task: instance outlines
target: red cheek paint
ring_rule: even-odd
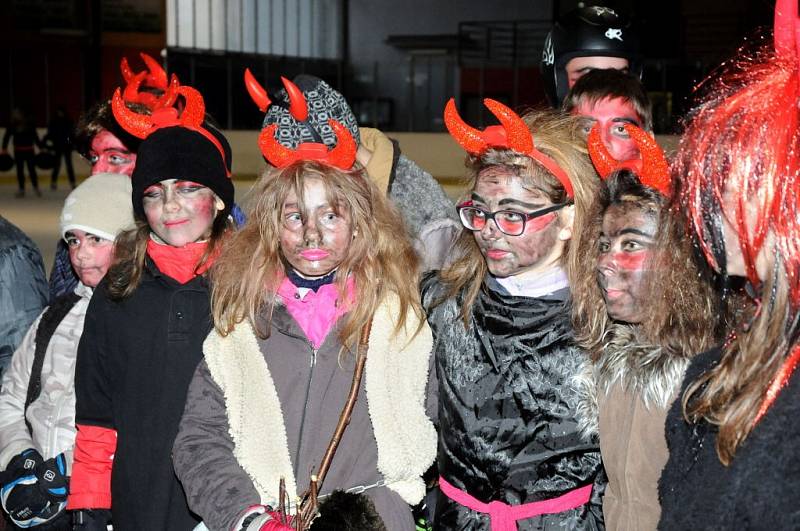
[[[557,216],[557,212],[552,212],[542,216],[526,221],[526,227],[525,232],[536,232],[540,231],[548,226]]]
[[[631,253],[621,252],[613,253],[612,258],[613,262],[621,269],[630,271],[634,271],[643,269],[645,261],[650,254],[646,251],[640,251]]]

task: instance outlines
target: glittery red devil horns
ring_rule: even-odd
[[[123,92],[123,99],[130,103],[138,103],[146,106],[152,111],[161,108],[173,106],[177,97],[179,84],[177,76],[173,75],[163,94],[159,96],[149,92],[140,92],[140,87],[146,76],[146,72],[142,71],[133,76],[126,86]]]
[[[278,125],[274,123],[261,131],[258,141],[260,150],[269,163],[275,167],[282,168],[301,160],[315,161],[344,170],[351,169],[355,161],[357,146],[352,136],[345,126],[330,118],[329,123],[337,138],[337,145],[329,151],[326,145],[321,143],[301,143],[296,150],[285,147],[274,138]]]
[[[531,157],[542,165],[560,181],[564,188],[568,197],[572,198],[574,194],[572,184],[566,172],[550,157],[535,148],[531,131],[521,118],[511,109],[498,101],[486,98],[484,104],[500,122],[500,126],[490,126],[481,131],[466,124],[458,113],[454,100],[452,97],[446,105],[444,113],[445,124],[452,137],[469,153],[473,155],[479,155],[491,147],[507,148]]]
[[[774,44],[776,52],[779,56],[789,59],[797,59],[800,54],[800,20],[798,17],[798,7],[797,0],[777,0],[774,15]]]
[[[289,98],[289,112],[294,119],[300,121],[305,121],[308,117],[308,111],[307,102],[301,90],[291,81],[284,77],[280,77]],[[262,112],[266,112],[268,107],[273,103],[270,99],[264,87],[257,81],[248,68],[244,72],[244,81],[248,92],[255,103]]]
[[[661,148],[656,142],[654,138],[638,127],[632,124],[624,124],[625,130],[638,147],[641,158],[624,161],[616,161],[608,151],[600,136],[600,123],[595,123],[588,137],[588,149],[593,163],[600,177],[606,180],[615,170],[628,169],[636,173],[640,181],[644,185],[655,189],[665,197],[671,197],[671,183],[668,163]]]
[[[140,57],[145,64],[147,68],[146,76],[144,80],[144,85],[161,90],[166,90],[168,86],[168,80],[166,72],[160,64],[154,58],[149,55],[144,53],[139,53]],[[126,57],[122,57],[120,65],[121,73],[126,83],[130,83],[136,74],[130,67]]]
[[[156,108],[150,115],[138,113],[128,108],[123,99],[120,89],[117,88],[112,98],[112,111],[117,122],[128,132],[134,136],[143,139],[158,128],[173,126],[181,126],[193,129],[200,129],[205,116],[205,108],[203,99],[200,93],[192,87],[186,86],[178,86],[173,89],[177,95],[183,96],[186,102],[183,112],[178,117],[178,110],[171,106]]]

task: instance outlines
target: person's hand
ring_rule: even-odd
[[[43,462],[41,455],[35,449],[28,449],[17,456],[9,463],[9,467],[3,473],[3,485],[0,491],[0,500],[4,509],[18,526],[23,527],[40,526],[58,517],[65,511],[67,486],[66,465],[63,454]]]
[[[43,492],[51,498],[55,502],[66,501],[68,490],[68,479],[66,476],[66,460],[63,453],[55,457],[47,460],[39,464],[35,467],[35,474],[38,480],[39,485]]]

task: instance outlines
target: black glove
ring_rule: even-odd
[[[55,502],[66,501],[68,490],[68,479],[66,476],[66,459],[63,453],[37,465],[35,469],[35,474],[38,480],[40,487],[46,495]]]
[[[29,449],[17,456],[9,463],[9,467],[4,473],[4,485],[0,490],[2,505],[16,525],[23,527],[41,526],[52,521],[64,512],[66,503],[67,478],[63,475],[66,471],[66,465],[63,454],[44,462],[37,450]]]
[[[73,512],[73,531],[106,531],[109,522],[111,518],[111,514],[109,510],[105,509],[84,509]]]
[[[34,474],[34,469],[43,462],[43,458],[39,452],[33,448],[29,448],[12,458],[5,470],[0,475],[0,484],[5,485],[12,482],[22,476]]]

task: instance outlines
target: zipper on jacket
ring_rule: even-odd
[[[301,457],[301,451],[303,444],[304,427],[311,389],[318,350],[314,348],[312,343],[308,341],[308,344],[311,348],[311,354],[310,371],[306,389],[304,405],[301,417],[297,447],[294,474],[297,482],[301,480],[298,475],[299,471],[299,465]]]

